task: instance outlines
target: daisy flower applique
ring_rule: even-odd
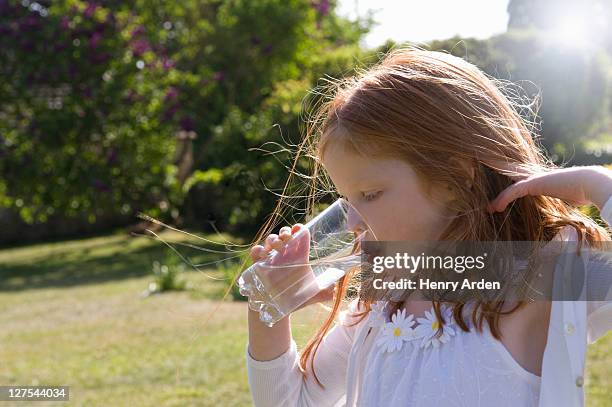
[[[401,309],[392,315],[391,321],[385,323],[380,333],[376,343],[382,348],[384,352],[392,352],[396,350],[400,350],[405,342],[413,338],[415,334],[413,328],[412,328],[415,323],[413,314],[406,315],[405,309]]]
[[[449,307],[443,306],[441,308],[441,313],[445,323],[442,329],[442,333],[439,337],[437,334],[440,324],[433,310],[425,311],[425,318],[417,318],[419,324],[415,329],[416,335],[423,338],[420,345],[423,348],[427,348],[430,346],[433,348],[438,348],[441,344],[449,342],[452,336],[456,334],[452,315],[452,311]]]
[[[387,303],[386,301],[376,301],[370,305],[371,310],[368,316],[368,325],[371,327],[375,327],[380,326],[386,323],[386,317],[385,310]]]

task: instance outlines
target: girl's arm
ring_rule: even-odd
[[[352,315],[357,304],[353,302],[347,311],[342,312],[339,317],[339,321],[326,335],[317,350],[314,362],[317,377],[325,387],[321,387],[314,378],[309,359],[306,368],[306,377],[299,369],[299,356],[295,342],[291,337],[289,318],[285,318],[270,328],[259,322],[258,314],[252,311],[249,312],[249,336],[251,343],[247,347],[247,368],[250,388],[255,406],[312,406],[321,407],[337,405],[345,395],[348,358],[357,326],[352,323],[357,322]],[[260,355],[276,355],[272,360],[259,360]],[[287,344],[286,350],[278,355],[274,354]],[[250,350],[259,348],[260,353],[256,355]],[[265,348],[275,348],[275,352]]]
[[[601,211],[608,199],[612,194],[612,171],[602,166],[582,166],[557,169],[550,171],[525,177],[521,176],[516,176],[517,181],[499,194],[489,205],[489,212],[503,212],[509,203],[519,198],[529,195],[546,195],[566,200],[579,205],[595,204]]]
[[[255,359],[265,361],[274,359],[284,353],[289,349],[292,339],[289,316],[279,321],[272,327],[268,327],[260,321],[258,312],[254,311],[249,308],[248,313],[249,343],[249,352]]]
[[[488,205],[491,212],[503,211],[509,203],[518,198],[528,195],[546,195],[566,200],[581,205],[593,203],[599,208],[602,219],[612,228],[612,171],[602,166],[585,166],[559,169],[526,177],[516,177],[521,179],[504,190]],[[612,329],[612,255],[609,244],[606,251],[600,252],[593,251],[586,266],[587,302],[587,339],[590,344]],[[597,301],[587,300],[594,298],[602,299]]]
[[[248,313],[249,335],[249,342],[246,353],[249,382],[255,406],[334,406],[345,394],[345,383],[348,355],[352,342],[352,333],[355,328],[346,326],[342,321],[346,321],[346,312],[341,314],[341,323],[334,326],[326,336],[317,350],[315,364],[317,376],[326,388],[320,387],[314,379],[311,371],[307,367],[307,374],[305,379],[298,366],[299,358],[296,346],[291,334],[290,316],[279,321],[272,327],[268,327],[260,321],[258,313],[249,309]],[[290,239],[292,234],[297,232],[303,225],[297,224],[292,228],[282,227],[278,235],[272,233],[266,240],[265,246],[257,245],[251,249],[251,256],[254,262],[265,258],[271,249],[280,249],[282,245]],[[322,291],[304,305],[330,300],[333,294],[333,286],[329,289]]]
[[[248,318],[250,347],[249,352],[255,359],[263,361],[271,360],[276,358],[288,350],[292,339],[289,318],[289,316],[277,322],[273,327],[269,328],[259,321],[258,313],[249,309]],[[290,228],[286,226],[280,229],[279,234],[270,234],[265,241],[265,245],[256,245],[251,248],[250,255],[254,263],[255,262],[265,259],[269,254],[272,249],[281,251],[283,245],[289,241],[303,226],[299,223]],[[303,306],[314,303],[324,301],[331,298],[333,291],[329,290],[324,290],[305,304]],[[277,272],[282,274],[286,270],[278,268]],[[303,245],[304,250],[310,246]],[[302,240],[307,235],[302,235]]]

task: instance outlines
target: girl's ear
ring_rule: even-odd
[[[450,157],[448,162],[451,162],[451,167],[461,166],[468,175],[466,179],[464,180],[466,188],[470,189],[473,185],[475,176],[475,165],[473,160],[469,159],[454,157]],[[443,202],[448,203],[456,201],[457,197],[452,186],[446,183],[440,185],[436,185],[434,195]]]
[[[455,163],[459,165],[464,168],[465,172],[467,172],[469,177],[465,182],[467,187],[471,187],[473,184],[475,176],[475,166],[472,159],[461,159],[457,157],[450,157],[450,161]]]

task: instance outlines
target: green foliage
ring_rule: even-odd
[[[291,165],[291,145],[297,144],[301,138],[300,119],[304,100],[320,76],[327,74],[339,77],[350,73],[360,52],[357,41],[366,26],[362,21],[349,24],[335,16],[331,8],[323,18],[313,10],[309,3],[305,9],[299,2],[272,26],[254,21],[240,10],[236,17],[245,21],[231,26],[232,33],[226,36],[235,39],[227,42],[225,76],[234,79],[226,84],[230,87],[215,109],[224,112],[215,122],[211,123],[205,137],[199,137],[194,143],[196,169],[185,182],[183,191],[189,195],[185,211],[201,218],[207,216],[218,221],[217,226],[237,234],[250,235],[256,230],[273,207],[278,197],[273,193],[284,187],[288,174],[286,167]],[[257,71],[269,65],[269,72],[264,74]],[[301,163],[297,170],[305,172],[306,168]],[[340,26],[346,36],[341,42]],[[264,21],[271,18],[267,15],[259,20]],[[245,33],[253,33],[243,40]],[[278,52],[287,56],[280,59]]]
[[[553,157],[560,161],[570,161],[576,149],[580,149],[586,141],[599,138],[610,129],[610,101],[609,80],[610,61],[602,50],[594,50],[589,52],[576,48],[566,47],[536,30],[514,30],[485,40],[453,38],[441,41],[434,41],[429,44],[431,50],[446,50],[473,63],[495,78],[510,80],[523,88],[522,94],[516,94],[516,89],[506,94],[521,104],[534,100],[536,95],[541,94],[541,108],[538,112],[535,105],[532,109],[518,108],[528,122],[535,122],[536,129],[542,137],[541,142]],[[579,164],[592,159],[578,154]],[[540,116],[534,118],[534,112]]]
[[[185,272],[185,264],[178,261],[177,255],[172,252],[166,252],[165,258],[160,261],[154,261],[152,265],[152,271],[154,279],[150,284],[143,294],[144,296],[169,291],[181,291],[190,288],[189,284],[180,276]]]
[[[367,19],[350,21],[335,15],[336,1],[278,0],[191,0],[179,2],[153,2],[146,0],[88,2],[79,0],[60,0],[45,4],[16,0],[0,3],[0,75],[11,79],[0,84],[0,97],[7,102],[0,106],[0,206],[18,210],[27,222],[44,222],[51,216],[86,216],[92,223],[101,216],[128,215],[144,212],[154,217],[178,216],[179,210],[191,214],[192,222],[210,214],[225,221],[236,230],[266,215],[276,198],[262,187],[262,179],[271,189],[282,186],[286,177],[283,166],[270,166],[270,158],[249,150],[270,141],[281,142],[281,132],[293,141],[299,139],[298,118],[302,99],[318,76],[331,67],[344,73],[352,64],[347,50],[358,48],[358,41],[372,23]],[[187,136],[188,155],[178,158],[177,135]],[[336,49],[343,49],[343,58],[328,64],[327,55],[337,58]]]
[[[138,16],[129,16],[127,4],[119,8],[107,7],[75,0],[64,0],[44,7],[37,3],[11,1],[2,3],[0,26],[3,31],[0,48],[0,75],[11,80],[0,83],[0,97],[5,101],[0,108],[0,176],[4,185],[0,193],[0,202],[19,211],[23,219],[29,222],[44,222],[51,215],[75,216],[85,214],[92,223],[98,216],[112,214],[124,215],[140,209],[150,209],[166,195],[167,186],[163,183],[175,144],[172,129],[161,121],[164,94],[158,85],[163,73],[163,53],[152,46]]]

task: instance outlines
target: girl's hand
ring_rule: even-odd
[[[307,233],[303,233],[296,238],[302,241],[294,242],[290,247],[286,244],[305,226],[300,223],[297,223],[291,227],[285,226],[280,229],[278,234],[270,234],[265,240],[264,245],[256,245],[251,248],[250,256],[254,263],[266,259],[273,248],[278,252],[270,265],[295,264],[298,258],[297,264],[308,262],[309,241],[310,235]],[[294,267],[287,267],[287,270],[276,269],[262,270],[263,275],[271,286],[279,287],[288,294],[293,290],[299,288],[294,282],[301,280],[304,274],[308,275],[312,275],[312,271],[309,267],[302,270],[298,270]],[[333,297],[335,284],[320,291],[296,309],[299,309],[311,304],[331,300]],[[288,289],[285,287],[295,287]]]
[[[557,169],[547,172],[530,176],[516,176],[517,182],[505,189],[488,205],[487,210],[491,213],[504,211],[509,203],[521,197],[529,195],[545,195],[560,198],[576,205],[585,205],[594,203],[600,210],[612,193],[612,171],[602,166],[583,166]]]

